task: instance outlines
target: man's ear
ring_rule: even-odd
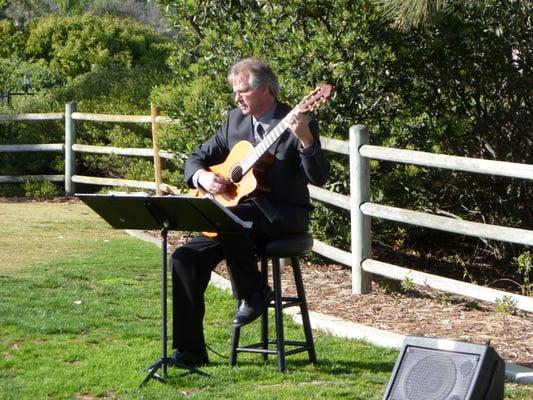
[[[261,94],[266,95],[264,94],[269,94],[270,92],[269,86],[265,84],[261,84],[259,87],[259,89],[261,92]]]
[[[274,97],[274,95],[271,90],[269,86],[265,84],[263,84],[260,86],[261,90],[261,94],[267,96],[267,95],[273,97]]]

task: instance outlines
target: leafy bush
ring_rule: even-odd
[[[0,19],[0,42],[3,44],[0,47],[0,57],[20,56],[23,53],[25,41],[25,31],[18,29],[12,21],[5,19]]]
[[[253,1],[229,2],[222,0],[191,1],[159,0],[167,8],[171,22],[183,30],[170,61],[179,85],[162,89],[155,97],[159,104],[179,120],[180,124],[169,135],[168,141],[186,150],[212,133],[231,105],[225,78],[229,66],[242,57],[258,56],[270,63],[282,82],[282,100],[294,105],[311,88],[323,81],[332,82],[337,88],[335,99],[315,113],[324,135],[347,139],[349,126],[361,122],[369,127],[373,144],[450,154],[518,162],[531,163],[532,98],[530,94],[533,47],[528,21],[529,7],[526,3],[498,0],[458,3],[451,14],[443,14],[425,30],[400,31],[386,25],[373,1],[280,1],[259,2]],[[376,162],[372,164],[372,196],[383,203],[426,210],[441,210],[467,219],[506,225],[531,226],[533,188],[517,180],[479,176]],[[332,208],[319,211],[314,226],[334,229],[326,234],[335,242],[348,236],[344,224],[330,224]],[[378,223],[375,238],[391,244],[398,231]],[[336,172],[330,185],[334,190],[347,193],[347,177]]]
[[[62,86],[65,82],[63,78],[60,74],[53,72],[46,66],[33,63],[16,58],[0,58],[0,89],[4,92],[10,90],[13,92],[22,92],[23,75],[27,73],[30,78],[30,92],[36,93],[38,92],[42,95],[44,91],[48,91]]]
[[[165,70],[165,40],[151,29],[132,20],[86,14],[81,16],[64,17],[53,15],[30,22],[28,38],[26,43],[25,54],[31,60],[49,65],[52,70],[59,72],[64,76],[71,79],[81,74],[88,72],[96,66],[108,67],[114,65],[120,65],[130,67],[137,65],[149,65],[155,70]]]
[[[40,199],[53,199],[59,195],[60,191],[58,186],[51,182],[26,181],[24,184],[25,194],[26,197],[32,197]]]

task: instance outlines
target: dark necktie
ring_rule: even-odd
[[[263,138],[265,133],[265,131],[261,123],[256,123],[255,135],[255,139],[258,144]]]

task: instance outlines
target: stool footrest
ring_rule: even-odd
[[[263,343],[257,343],[249,345],[242,347],[238,347],[234,350],[237,352],[244,352],[266,354],[277,354],[277,349],[270,349],[263,347]],[[298,341],[286,341],[283,343],[287,346],[295,346],[296,348],[285,350],[285,355],[289,355],[307,351],[311,348],[306,342]],[[276,345],[278,341],[274,340],[269,340],[268,343]]]
[[[300,306],[303,302],[302,300],[296,297],[283,297],[282,300],[282,308],[294,307],[295,306]],[[268,307],[275,308],[275,304],[276,303],[272,302],[268,305],[270,306]]]

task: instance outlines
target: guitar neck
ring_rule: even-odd
[[[271,130],[268,133],[241,162],[240,165],[243,171],[243,174],[246,174],[255,164],[268,150],[272,145],[283,133],[287,129],[289,124],[288,122],[292,116],[300,112],[298,106],[296,106]]]
[[[272,145],[285,131],[289,125],[289,121],[292,117],[301,113],[305,113],[313,110],[330,97],[333,91],[333,87],[328,84],[324,84],[313,91],[307,96],[297,105],[262,139],[260,143],[256,145],[242,161],[238,166],[240,170],[238,175],[241,177],[250,171],[258,160],[265,154]]]

